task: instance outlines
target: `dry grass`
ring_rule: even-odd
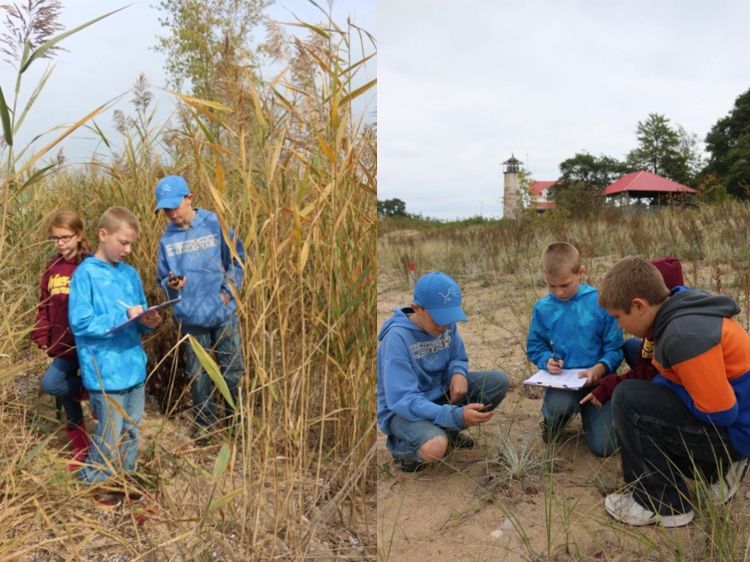
[[[309,29],[312,40],[295,42],[298,53],[313,59],[302,81],[299,66],[269,84],[248,73],[235,81],[222,104],[184,97],[177,127],[155,124],[143,81],[134,89],[135,115],[121,120],[120,139],[105,139],[110,146],[123,145],[106,161],[94,162],[85,169],[65,170],[22,187],[38,168],[7,161],[2,182],[7,202],[0,258],[4,271],[0,292],[5,312],[0,330],[0,443],[2,476],[0,558],[4,560],[203,560],[334,558],[349,559],[374,557],[374,350],[371,338],[375,313],[375,132],[352,112],[352,103],[372,87],[361,59],[374,56],[374,40],[354,27],[340,28],[332,21]],[[140,218],[143,230],[129,262],[141,273],[149,303],[162,299],[155,284],[155,252],[165,221],[153,213],[153,185],[165,173],[183,174],[194,189],[197,205],[216,211],[224,225],[236,228],[247,250],[245,283],[238,297],[247,375],[243,378],[239,421],[234,434],[218,433],[210,446],[196,447],[188,436],[187,388],[180,374],[175,327],[167,322],[144,342],[149,356],[149,399],[137,480],[113,483],[145,492],[145,502],[105,513],[93,507],[92,491],[65,471],[67,452],[49,397],[38,397],[37,381],[47,362],[26,338],[34,317],[38,276],[51,251],[44,242],[44,220],[54,210],[68,208],[83,214],[91,240],[98,215],[111,204],[128,207]]]

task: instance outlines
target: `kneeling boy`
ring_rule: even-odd
[[[452,278],[442,272],[433,272],[420,277],[415,286],[412,306],[395,310],[393,316],[385,322],[378,336],[379,342],[377,376],[378,425],[388,437],[387,445],[402,470],[415,471],[423,468],[425,464],[442,460],[449,446],[469,448],[474,445],[470,437],[459,434],[459,430],[486,422],[492,417],[492,411],[504,397],[508,387],[508,376],[499,371],[473,372],[468,371],[468,359],[455,322],[468,320],[461,306],[461,290]]]
[[[732,317],[740,311],[738,305],[727,296],[715,296],[703,291],[676,287],[671,294],[657,268],[640,257],[629,257],[620,261],[607,272],[600,287],[599,304],[616,318],[620,327],[637,337],[644,337],[652,329],[654,340],[653,364],[658,372],[653,381],[627,380],[617,386],[612,399],[615,429],[621,448],[621,460],[625,482],[632,491],[608,494],[604,507],[613,518],[631,525],[661,524],[667,528],[688,524],[694,517],[689,492],[683,477],[701,473],[710,484],[710,494],[714,503],[725,503],[735,494],[747,469],[750,447],[750,336]]]

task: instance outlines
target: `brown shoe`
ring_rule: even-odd
[[[124,494],[115,492],[106,492],[104,493],[94,495],[94,502],[97,508],[107,510],[113,510],[122,504]]]

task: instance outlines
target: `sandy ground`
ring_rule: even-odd
[[[510,279],[501,279],[490,289],[477,282],[462,285],[465,307],[470,321],[459,326],[473,370],[495,368],[510,374],[511,388],[490,422],[469,431],[479,445],[473,450],[452,451],[443,463],[414,474],[404,473],[394,467],[382,433],[378,439],[378,556],[380,560],[433,560],[437,561],[530,560],[673,560],[677,551],[690,560],[704,560],[711,533],[705,531],[706,524],[696,523],[679,530],[628,527],[618,524],[606,514],[603,504],[605,494],[623,485],[618,453],[604,460],[587,451],[578,415],[557,447],[549,447],[542,442],[539,429],[541,392],[524,387],[520,382],[532,373],[523,352],[531,305],[537,295],[527,289],[516,289]],[[378,279],[378,329],[395,307],[409,304],[411,292],[405,279]],[[731,505],[731,512],[745,512],[746,492],[750,487],[746,484]],[[745,516],[740,523],[746,537]]]

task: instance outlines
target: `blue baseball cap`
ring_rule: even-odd
[[[155,189],[157,204],[154,212],[157,212],[161,209],[175,209],[181,204],[185,196],[190,194],[187,182],[180,176],[172,175],[165,177],[158,182]]]
[[[414,303],[428,311],[434,322],[441,325],[446,326],[459,321],[467,321],[468,317],[461,308],[462,294],[458,284],[449,276],[441,272],[432,272],[421,276],[415,285],[414,292]]]

